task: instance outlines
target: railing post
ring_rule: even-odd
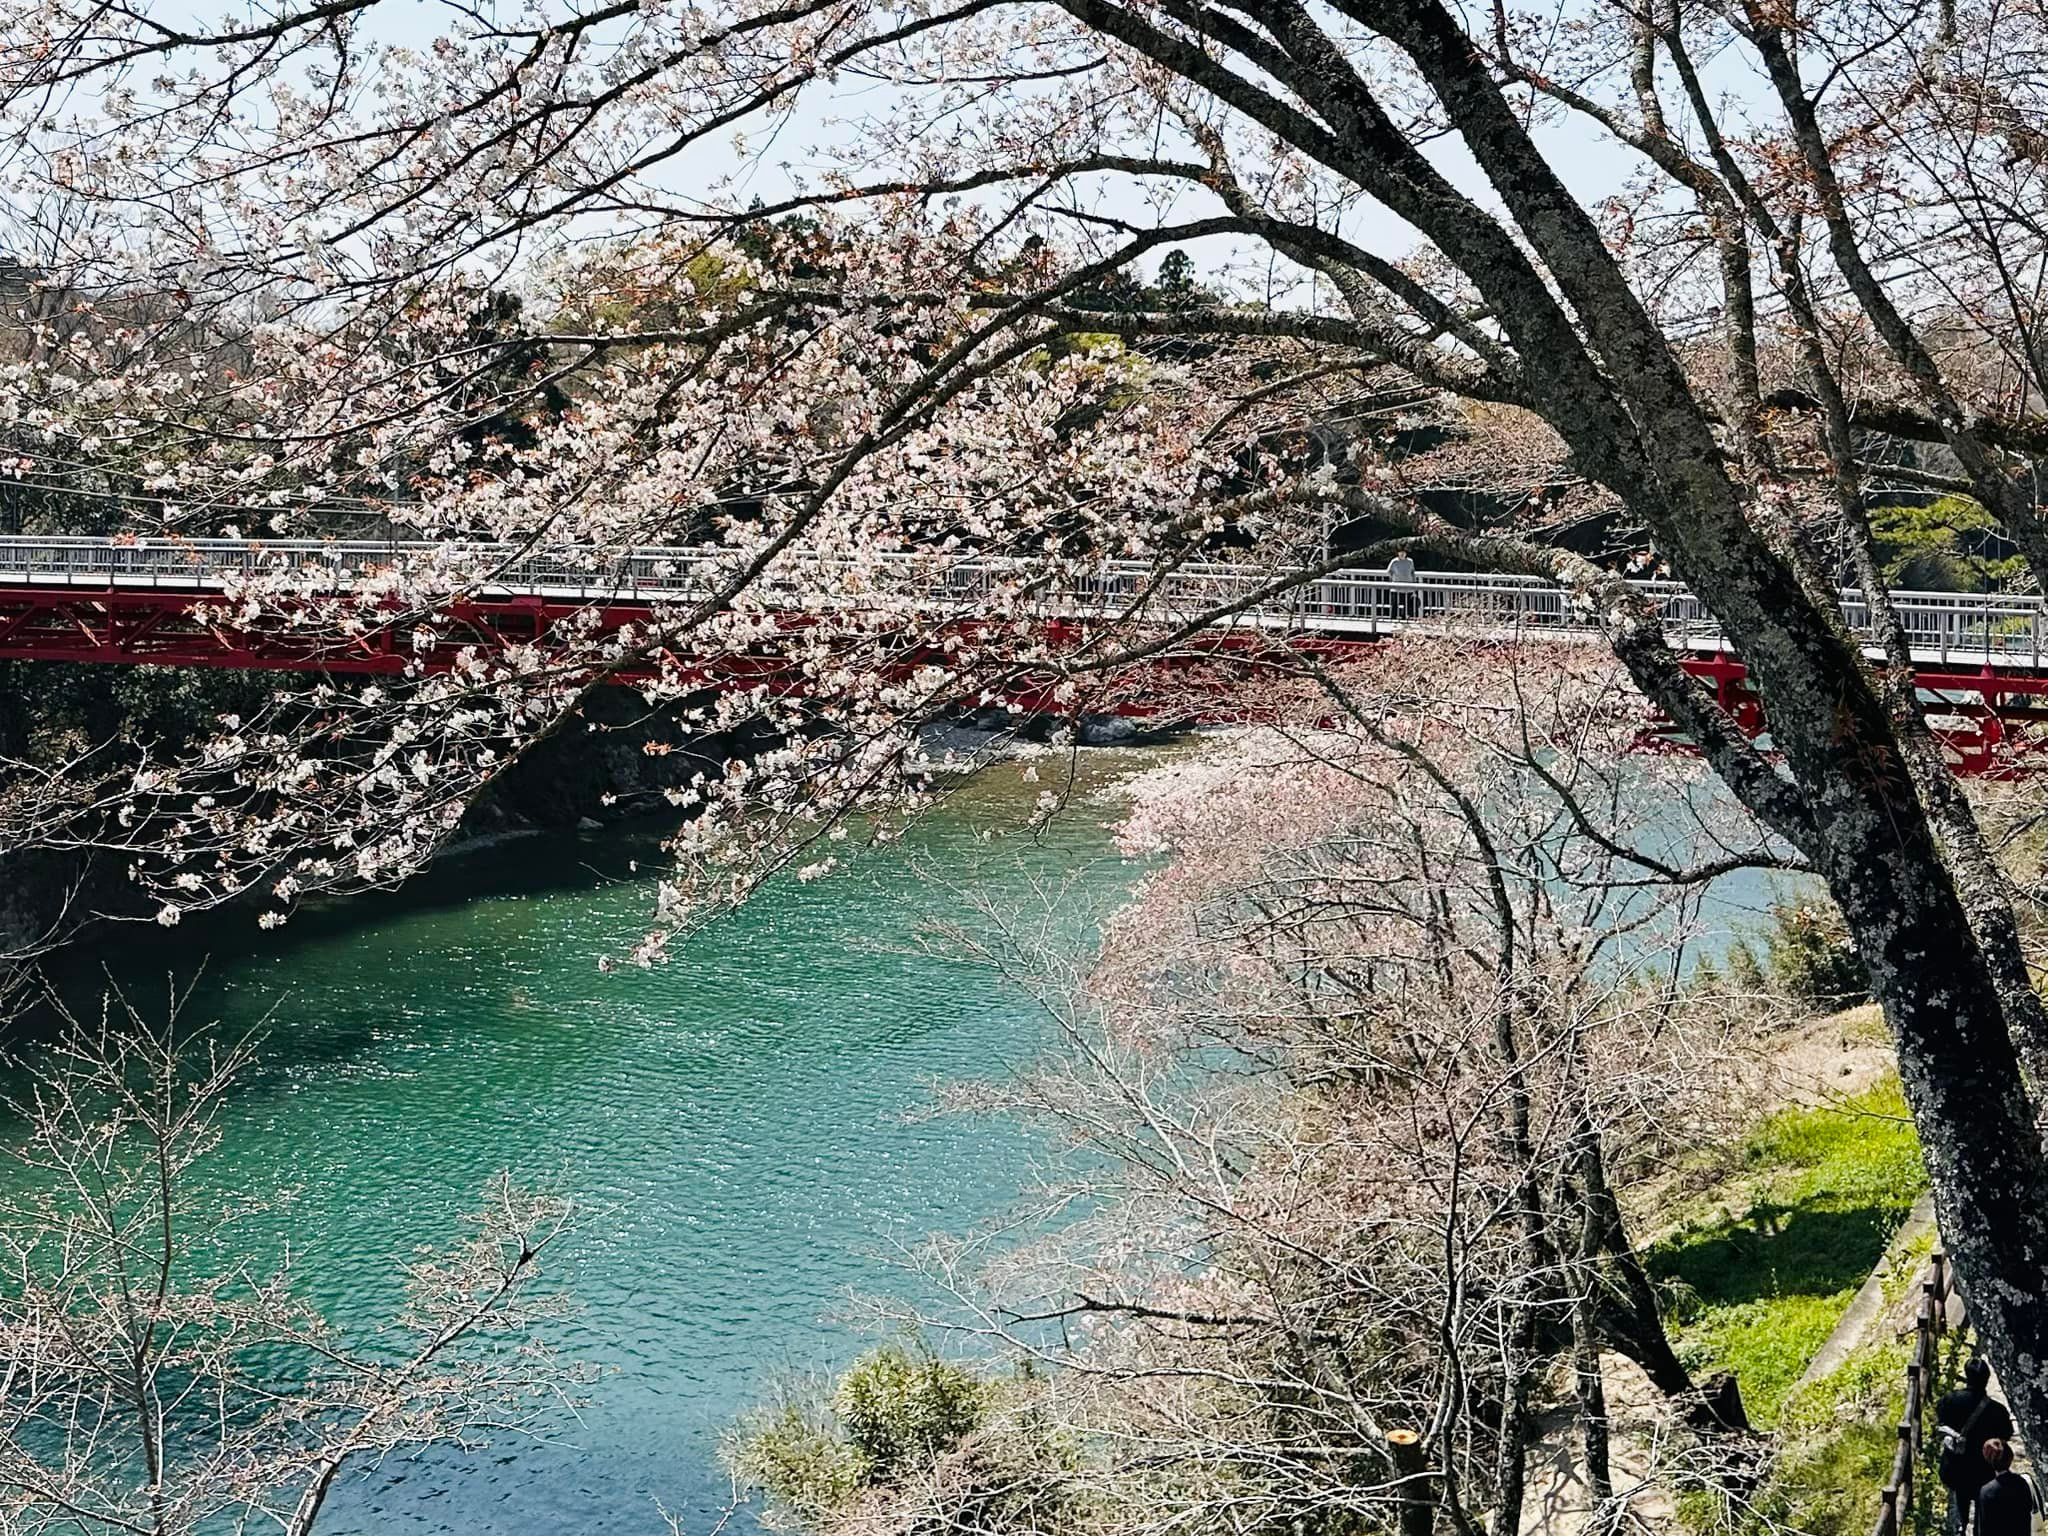
[[[1900,1447],[1897,1458],[1896,1480],[1899,1500],[1907,1511],[1911,1510],[1914,1479],[1914,1456],[1911,1424],[1902,1421],[1898,1428]]]

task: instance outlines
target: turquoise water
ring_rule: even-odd
[[[443,1452],[381,1469],[344,1489],[324,1530],[491,1533],[662,1531],[656,1500],[703,1530],[728,1493],[712,1454],[718,1430],[778,1372],[843,1361],[863,1340],[829,1318],[853,1287],[900,1290],[912,1284],[881,1251],[934,1230],[960,1231],[1014,1204],[1035,1146],[1020,1129],[979,1117],[915,1117],[935,1081],[996,1073],[1031,1056],[1045,1036],[1028,1001],[982,972],[918,950],[923,924],[969,913],[968,889],[999,907],[1042,910],[1047,890],[1062,884],[1060,925],[1080,944],[1135,874],[1109,850],[1106,807],[1082,805],[1038,839],[1020,829],[1036,791],[1008,766],[977,782],[897,844],[810,885],[784,880],[653,970],[598,971],[599,955],[624,951],[649,924],[652,888],[626,866],[659,867],[651,842],[622,833],[518,841],[465,858],[418,889],[296,922],[284,939],[211,964],[194,1009],[239,1030],[269,1015],[259,1068],[238,1086],[207,1178],[226,1188],[300,1191],[290,1211],[294,1262],[314,1297],[344,1319],[373,1317],[394,1293],[394,1265],[418,1244],[445,1241],[497,1169],[572,1192],[585,1215],[550,1272],[581,1310],[549,1337],[605,1373],[552,1445],[518,1441],[465,1457]],[[122,944],[116,974],[145,1006],[192,948]],[[1123,754],[1098,755],[1087,770],[1098,781],[1134,765]],[[253,1239],[274,1244],[282,1218],[264,1218]]]

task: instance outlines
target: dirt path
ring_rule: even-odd
[[[1662,1397],[1632,1361],[1611,1352],[1601,1357],[1610,1432],[1610,1471],[1615,1499],[1637,1523],[1658,1530],[1676,1530],[1676,1511],[1667,1486],[1653,1475],[1654,1449],[1661,1441],[1665,1416]],[[1540,1439],[1530,1452],[1520,1536],[1575,1536],[1587,1527],[1597,1505],[1585,1480],[1573,1408],[1569,1404],[1552,1409],[1540,1418]]]
[[[1772,1107],[1819,1107],[1863,1092],[1895,1068],[1895,1056],[1878,1007],[1867,1005],[1810,1021],[1782,1035],[1759,1065],[1757,1088]]]

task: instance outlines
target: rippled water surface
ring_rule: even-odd
[[[1019,830],[1035,790],[1010,765],[983,777],[899,844],[811,885],[785,880],[655,970],[599,974],[598,955],[622,950],[647,927],[652,890],[625,862],[658,863],[650,845],[619,833],[514,842],[464,859],[419,890],[308,919],[253,953],[212,964],[196,1007],[237,1027],[271,1015],[260,1070],[239,1087],[210,1176],[228,1187],[299,1190],[292,1214],[294,1261],[319,1299],[343,1317],[373,1315],[393,1294],[393,1260],[449,1235],[495,1169],[560,1183],[588,1212],[554,1272],[582,1308],[555,1336],[568,1352],[607,1370],[561,1445],[515,1443],[458,1461],[440,1453],[355,1483],[335,1507],[334,1531],[505,1533],[661,1531],[655,1502],[701,1518],[725,1497],[712,1453],[716,1433],[776,1370],[840,1361],[862,1341],[827,1319],[851,1287],[906,1286],[877,1250],[935,1229],[961,1230],[1014,1202],[1032,1147],[1023,1130],[987,1120],[913,1118],[933,1081],[990,1073],[1031,1055],[1044,1038],[1028,1002],[982,973],[917,950],[921,924],[969,912],[968,887],[998,905],[1028,910],[1061,882],[1062,925],[1081,941],[1134,875],[1108,848],[1109,806],[1083,804],[1037,840]],[[106,955],[141,998],[159,992],[163,967],[192,955],[124,944]],[[1098,782],[1137,765],[1132,755],[1098,754],[1086,770]]]

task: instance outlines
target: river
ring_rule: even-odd
[[[1027,997],[919,942],[930,920],[969,920],[974,898],[1023,914],[1059,893],[1060,928],[1083,946],[1139,873],[1112,850],[1113,781],[1157,758],[1141,751],[1083,754],[1081,795],[1043,836],[1023,829],[1039,789],[1014,762],[981,775],[897,842],[811,884],[783,878],[652,970],[597,965],[629,948],[651,921],[655,838],[628,830],[521,839],[452,860],[397,895],[341,903],[208,964],[191,1010],[235,1033],[262,1026],[259,1066],[236,1087],[204,1179],[209,1193],[290,1192],[290,1203],[238,1229],[260,1264],[286,1240],[309,1296],[344,1323],[368,1324],[396,1309],[399,1263],[421,1244],[446,1244],[498,1169],[571,1193],[583,1216],[547,1272],[578,1310],[549,1337],[567,1356],[601,1369],[586,1407],[547,1442],[519,1440],[466,1456],[439,1449],[347,1482],[322,1531],[504,1536],[662,1531],[661,1506],[705,1532],[730,1495],[714,1456],[719,1432],[779,1374],[839,1365],[868,1341],[833,1318],[855,1288],[903,1292],[913,1284],[885,1250],[935,1230],[962,1231],[1015,1205],[1038,1147],[1023,1128],[986,1117],[924,1117],[934,1082],[1000,1073],[1043,1046],[1047,1027]],[[199,960],[190,935],[120,931],[96,956],[145,1010]],[[1732,883],[1715,903],[1726,926],[1752,920],[1768,893],[1753,875]]]
[[[237,1086],[206,1178],[225,1190],[298,1191],[289,1208],[243,1229],[256,1249],[273,1253],[289,1225],[295,1264],[316,1301],[358,1323],[393,1304],[396,1264],[418,1244],[447,1240],[496,1169],[563,1187],[583,1205],[583,1219],[549,1271],[579,1309],[550,1335],[565,1353],[605,1372],[558,1439],[389,1465],[343,1489],[322,1531],[451,1533],[660,1532],[657,1500],[701,1532],[728,1495],[714,1455],[717,1432],[779,1372],[842,1363],[864,1340],[830,1319],[852,1289],[908,1286],[881,1250],[933,1230],[960,1231],[1015,1204],[1034,1149],[1023,1129],[982,1118],[916,1116],[934,1081],[1000,1072],[1039,1048],[1045,1028],[1027,1000],[978,970],[919,950],[920,926],[967,911],[966,885],[997,905],[1042,906],[1046,882],[1065,882],[1062,923],[1079,944],[1135,877],[1107,837],[1113,806],[1084,800],[1038,838],[1021,829],[1038,789],[1012,763],[981,777],[896,843],[812,884],[782,879],[654,969],[599,973],[598,956],[625,950],[651,920],[650,871],[662,862],[650,838],[621,833],[523,839],[462,857],[405,892],[298,919],[282,938],[212,962],[192,1007],[235,1032],[268,1018],[258,1070]],[[165,970],[192,964],[191,944],[138,943],[129,930],[100,954],[141,1004],[162,996]],[[1148,759],[1123,752],[1086,754],[1083,783],[1097,788]]]

